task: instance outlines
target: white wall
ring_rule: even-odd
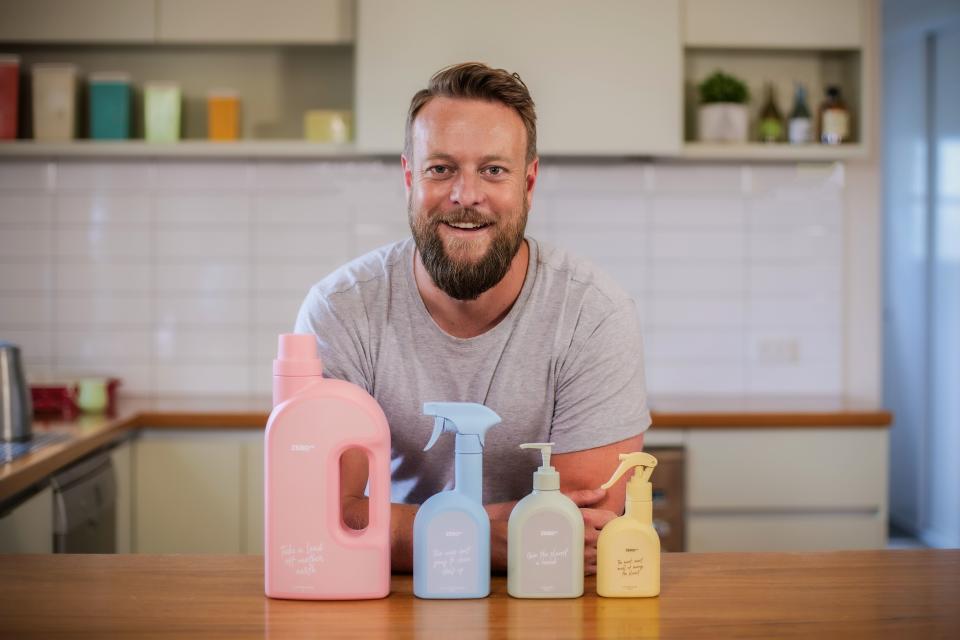
[[[192,162],[12,161],[0,163],[0,337],[21,344],[31,375],[62,376],[94,371],[122,376],[127,394],[209,393],[269,394],[276,333],[290,330],[299,304],[309,285],[351,257],[408,234],[400,171],[395,163],[228,161]],[[590,257],[611,272],[637,299],[645,324],[649,386],[652,393],[709,393],[844,394],[854,387],[877,396],[876,373],[844,361],[851,317],[874,322],[863,330],[877,332],[874,256],[877,212],[849,211],[851,203],[870,201],[869,186],[849,187],[850,168],[839,164],[790,165],[686,164],[622,162],[556,164],[547,160],[531,213],[530,233]],[[865,286],[857,302],[851,309],[850,289]],[[846,239],[851,219],[862,243]],[[878,361],[879,347],[857,357]],[[869,165],[853,170],[870,178]]]

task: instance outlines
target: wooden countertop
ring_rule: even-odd
[[[0,638],[132,637],[247,638],[345,637],[380,638],[616,638],[832,637],[960,638],[960,549],[815,553],[663,554],[661,597],[648,599],[606,599],[595,596],[595,580],[588,578],[584,597],[572,600],[517,600],[507,596],[504,577],[495,578],[488,599],[457,601],[425,601],[413,597],[411,576],[394,576],[391,596],[383,600],[350,602],[273,601],[263,596],[262,556],[47,555],[43,556],[0,556]]]
[[[193,396],[189,397],[122,398],[115,416],[89,415],[70,422],[40,420],[35,423],[34,432],[55,431],[69,433],[70,439],[56,443],[0,467],[0,502],[14,496],[87,454],[126,436],[138,428],[264,429],[271,405],[270,397]],[[652,399],[653,429],[758,428],[886,428],[892,422],[890,413],[869,404],[839,397],[784,396],[714,397],[675,396]]]

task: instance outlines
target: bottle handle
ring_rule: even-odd
[[[328,484],[328,522],[336,524],[331,528],[335,541],[342,546],[355,548],[366,547],[377,544],[373,537],[380,531],[386,531],[389,538],[390,499],[389,449],[383,446],[373,447],[357,442],[343,443],[331,457],[331,464],[336,470],[335,481]],[[368,524],[363,530],[354,530],[343,524],[340,475],[339,468],[341,457],[348,449],[359,449],[366,454],[368,465]],[[388,496],[386,502],[379,497],[383,495]],[[388,469],[386,473],[379,472],[378,469]]]

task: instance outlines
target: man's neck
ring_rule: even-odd
[[[447,333],[458,338],[471,338],[482,334],[496,326],[508,313],[519,296],[524,284],[529,261],[529,244],[524,240],[512,261],[507,273],[498,283],[474,300],[462,301],[451,297],[435,285],[423,264],[419,252],[415,250],[414,263],[414,275],[418,291],[430,315],[440,328]]]

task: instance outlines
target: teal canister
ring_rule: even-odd
[[[100,140],[123,140],[130,138],[131,110],[131,86],[129,74],[118,72],[102,72],[89,75],[89,130],[91,139]]]

